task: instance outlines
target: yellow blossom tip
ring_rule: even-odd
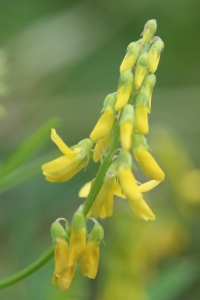
[[[71,156],[76,155],[76,153],[80,152],[81,150],[82,149],[77,149],[74,151],[68,147],[56,132],[55,128],[54,130],[53,128],[51,131],[51,138],[58,147],[63,154]]]
[[[99,119],[90,135],[90,139],[93,141],[97,141],[102,138],[106,136],[111,130],[114,122],[115,117],[114,110],[110,107],[108,107],[103,113]]]

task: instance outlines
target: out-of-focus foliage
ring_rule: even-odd
[[[68,293],[61,293],[51,282],[53,262],[22,282],[0,292],[0,299],[32,300],[39,299],[58,300],[93,299],[100,300],[115,299],[158,300],[199,299],[200,295],[199,283],[200,277],[199,259],[200,247],[199,225],[200,207],[199,184],[200,180],[199,136],[200,130],[199,113],[200,109],[199,62],[199,42],[198,37],[200,2],[193,0],[105,1],[38,1],[28,0],[9,1],[1,0],[0,5],[0,47],[2,55],[0,59],[0,88],[3,84],[5,93],[0,93],[0,142],[0,172],[1,176],[0,215],[0,278],[4,278],[25,267],[43,253],[51,244],[49,230],[52,222],[59,217],[65,217],[71,220],[72,214],[81,203],[77,196],[79,188],[94,176],[97,169],[96,165],[90,166],[86,173],[80,173],[69,182],[61,184],[49,184],[40,173],[40,165],[57,155],[51,152],[56,148],[50,139],[50,127],[55,126],[47,121],[57,116],[62,122],[58,131],[69,145],[76,144],[80,139],[87,138],[97,119],[103,100],[107,94],[115,90],[119,74],[119,67],[124,56],[127,45],[138,37],[147,19],[156,18],[158,23],[158,33],[165,42],[165,47],[157,74],[157,82],[152,103],[153,109],[150,119],[151,131],[149,135],[149,144],[153,146],[153,152],[166,174],[166,180],[150,193],[149,201],[157,217],[153,222],[145,222],[134,217],[125,203],[116,198],[114,216],[104,221],[106,247],[101,246],[100,270],[96,280],[84,279],[78,271]],[[12,165],[4,177],[5,166]],[[36,130],[46,124],[42,132]]]

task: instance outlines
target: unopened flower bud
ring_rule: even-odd
[[[147,52],[143,52],[145,53],[141,54],[136,64],[135,77],[134,77],[136,89],[139,89],[141,86],[148,69],[149,63],[149,56]]]
[[[60,224],[59,220],[56,220],[51,226],[51,234],[54,245],[56,242],[57,238],[60,238],[65,240],[66,238],[66,232],[62,225]]]
[[[131,69],[127,70],[123,73],[120,76],[117,93],[117,101],[115,105],[115,110],[119,111],[128,103],[129,97],[130,97],[133,85],[133,75]]]
[[[111,130],[112,129],[115,117],[114,108],[116,101],[116,93],[112,93],[114,94],[110,94],[106,97],[104,101],[104,105],[102,110],[102,114],[95,126],[93,130],[90,135],[91,140],[96,141],[100,140],[101,139],[107,135]]]
[[[89,278],[94,279],[96,276],[98,270],[99,258],[99,253],[100,251],[99,246],[104,237],[104,231],[101,225],[97,222],[94,226],[89,236],[89,239],[83,254],[82,259],[81,267],[83,275],[88,277]]]
[[[127,104],[124,108],[121,115],[120,122],[120,138],[122,146],[123,149],[128,151],[130,149],[131,145],[131,138],[134,125],[134,118],[135,120],[134,113],[134,109],[132,105],[131,104]]]
[[[159,37],[151,46],[148,52],[149,54],[149,71],[152,73],[154,73],[157,69],[159,63],[161,52],[163,51],[164,47],[164,43]]]
[[[141,49],[141,44],[138,42],[133,42],[128,45],[126,54],[124,58],[120,67],[120,73],[122,73],[129,69],[133,68],[141,52],[142,48]]]
[[[147,134],[149,131],[148,119],[148,115],[149,107],[148,107],[150,95],[148,91],[144,88],[142,88],[139,93],[136,99],[135,117],[136,121],[136,125],[137,129],[140,133]]]
[[[157,23],[155,19],[151,19],[153,20],[150,20],[146,23],[143,31],[141,35],[142,36],[142,40],[141,41],[142,45],[143,45],[147,42],[151,40],[155,33],[157,28]]]
[[[83,213],[82,208],[79,208],[74,214],[71,227],[70,242],[69,264],[70,265],[71,265],[77,262],[80,258],[81,257],[86,245],[86,232],[85,217]]]
[[[146,89],[149,93],[149,105],[148,103],[149,110],[149,114],[151,110],[152,95],[154,86],[155,86],[156,82],[156,78],[155,74],[150,74],[146,76],[143,82],[142,87],[146,88]]]

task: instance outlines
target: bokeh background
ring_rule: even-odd
[[[108,93],[116,91],[119,74],[119,67],[129,43],[138,39],[147,20],[155,18],[158,24],[157,33],[166,44],[156,76],[157,82],[153,97],[153,108],[150,117],[150,132],[147,138],[154,156],[166,174],[166,180],[145,197],[157,217],[156,221],[148,223],[135,217],[124,200],[116,199],[113,217],[100,222],[105,228],[105,248],[102,244],[99,272],[95,280],[84,279],[78,268],[69,292],[61,293],[57,286],[50,285],[54,266],[52,261],[32,276],[0,292],[0,300],[47,300],[91,300],[130,300],[159,300],[200,299],[200,170],[199,142],[200,134],[200,86],[199,82],[200,44],[199,36],[200,2],[195,0],[139,0],[124,0],[78,1],[0,0],[0,9],[0,168],[0,279],[10,275],[25,267],[41,255],[51,244],[50,227],[52,222],[59,217],[65,217],[70,221],[75,210],[82,202],[77,195],[81,186],[95,176],[98,166],[91,162],[86,172],[81,172],[68,182],[61,184],[46,183],[39,166],[60,154],[50,139],[50,128],[54,127],[70,147],[89,135],[99,115],[103,100]],[[138,170],[138,177],[142,176]]]

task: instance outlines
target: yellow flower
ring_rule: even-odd
[[[157,38],[157,39],[151,46],[148,53],[149,53],[149,71],[152,73],[154,73],[157,69],[159,63],[161,52],[162,52],[164,48],[164,44],[162,40],[159,38]]]
[[[87,216],[93,215],[95,219],[96,218],[101,217],[99,218],[104,218],[112,216],[113,212],[113,201],[114,203],[113,193],[112,189],[114,181],[114,178],[111,178],[103,183],[103,184],[100,191],[97,196],[92,206],[88,215]],[[87,197],[91,188],[91,182],[88,182],[83,186],[79,192],[79,197],[83,198]]]
[[[83,275],[88,277],[89,278],[94,279],[96,276],[98,270],[99,258],[99,245],[98,241],[94,240],[90,240],[87,244],[85,250],[83,254],[82,259],[81,267]]]
[[[120,73],[122,73],[129,69],[133,68],[140,54],[142,47],[141,49],[141,44],[138,42],[133,42],[128,45],[126,54],[121,64],[120,69]]]
[[[138,147],[136,152],[133,151],[133,153],[136,159],[137,159],[142,170],[147,176],[155,180],[160,181],[164,180],[165,175],[164,173],[155,160],[145,147],[141,146],[142,147]]]
[[[74,274],[76,265],[74,264],[70,266],[69,265],[68,260],[69,262],[69,250],[67,242],[61,238],[57,238],[54,252],[55,262],[55,268],[52,280],[53,285],[54,284],[58,284],[60,288],[62,291],[66,291],[69,287],[72,281]]]
[[[51,182],[63,182],[68,180],[74,176],[78,172],[87,164],[88,158],[89,153],[93,145],[93,143],[90,139],[86,139],[81,141],[76,145],[71,148],[68,147],[59,136],[54,129],[52,129],[51,138],[55,143],[64,155],[54,160],[42,165],[43,174],[45,175],[47,180]]]
[[[143,31],[141,35],[142,35],[142,37],[141,44],[143,45],[150,40],[151,40],[155,33],[157,28],[157,23],[155,19],[151,19],[153,20],[150,20],[146,23]]]
[[[115,106],[115,110],[119,111],[127,104],[130,97],[133,86],[133,75],[131,69],[127,70],[123,73],[120,76],[117,93],[117,100]]]
[[[118,176],[121,186],[122,190],[125,195],[125,196],[128,201],[130,206],[134,212],[139,218],[143,218],[145,220],[155,220],[155,216],[149,207],[144,200],[141,192],[132,173],[130,167],[120,166],[118,170]]]
[[[161,182],[156,180],[152,180],[138,186],[134,178],[132,173],[130,174],[131,171],[128,171],[128,177],[126,171],[124,173],[123,169],[120,171],[121,177],[125,176],[124,180],[125,182],[125,185],[122,178],[122,188],[114,176],[109,182],[106,186],[104,182],[102,189],[107,192],[107,196],[104,197],[103,191],[100,195],[98,195],[88,215],[93,214],[95,218],[99,217],[104,218],[111,215],[113,212],[113,195],[115,195],[122,198],[127,199],[132,209],[138,217],[148,220],[148,218],[153,220],[155,217],[142,197],[141,193],[149,191],[159,184]],[[88,182],[83,186],[79,192],[79,198],[86,198],[90,192],[91,186],[91,182]],[[123,189],[124,188],[126,191],[126,196]],[[139,210],[140,208],[143,213],[143,215]],[[100,201],[96,204],[95,203],[96,201]],[[126,183],[126,180],[128,180],[128,183]],[[137,202],[137,196],[139,200]],[[128,193],[128,189],[130,192]],[[110,210],[110,215],[109,213]]]
[[[134,77],[136,89],[139,89],[141,86],[146,75],[149,64],[149,56],[147,52],[143,52],[145,53],[141,54],[137,62],[135,72],[135,77]]]
[[[135,118],[134,113],[134,109],[132,105],[131,104],[127,104],[124,108],[121,115],[120,120],[120,138],[121,144],[123,149],[128,151],[130,148],[131,147],[132,135],[134,124]]]

